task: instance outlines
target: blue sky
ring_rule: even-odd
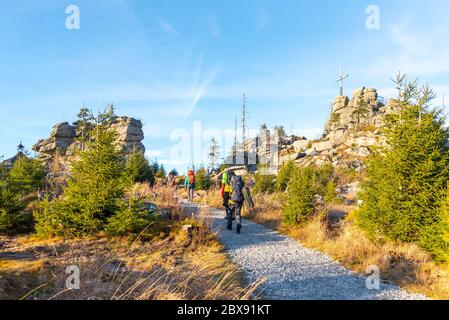
[[[18,1],[2,1],[0,5],[0,116],[0,155],[12,156],[20,139],[29,148],[40,138],[47,137],[53,124],[63,121],[73,121],[77,112],[83,104],[97,111],[113,101],[119,114],[140,118],[144,122],[146,154],[162,162],[169,168],[185,169],[189,161],[188,157],[175,158],[170,154],[176,142],[169,137],[181,129],[192,134],[193,121],[199,121],[203,130],[213,129],[219,132],[233,128],[235,115],[239,112],[243,93],[248,94],[249,126],[256,129],[264,122],[270,127],[280,124],[297,133],[313,139],[320,134],[330,110],[330,103],[339,90],[335,81],[340,65],[350,75],[344,87],[347,95],[360,86],[376,87],[385,98],[395,95],[390,79],[400,69],[412,78],[418,77],[432,86],[439,96],[435,103],[440,104],[444,93],[449,104],[449,26],[449,1],[357,1],[243,0],[239,1],[173,0],[156,1],[142,0],[22,0]],[[365,11],[368,5],[377,5],[380,10],[380,30],[369,30],[364,26],[368,15]],[[68,30],[65,26],[68,5],[77,5],[80,10],[80,30]]]

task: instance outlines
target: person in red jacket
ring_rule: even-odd
[[[188,172],[184,185],[186,186],[188,193],[188,200],[189,202],[193,202],[194,192],[196,185],[196,177],[195,173],[191,168]]]

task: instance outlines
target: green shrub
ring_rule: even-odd
[[[210,188],[210,177],[204,167],[202,167],[198,169],[196,173],[196,189],[199,190],[209,190]]]
[[[419,244],[422,248],[431,253],[435,261],[440,262],[445,262],[449,261],[449,216],[448,205],[444,204],[441,209],[441,212],[438,212],[435,223],[430,224],[424,227],[422,234],[419,240]]]
[[[279,171],[278,175],[276,179],[276,189],[280,191],[285,191],[287,188],[290,179],[296,166],[295,162],[293,161],[289,161],[283,165]]]
[[[255,179],[254,192],[257,193],[264,193],[271,192],[275,191],[276,187],[276,176],[271,174],[266,174],[263,169],[259,169],[254,178]]]
[[[9,184],[5,181],[0,181],[0,234],[13,235],[28,232],[32,230],[33,226],[33,220],[31,215],[23,211],[26,205],[20,201],[18,194],[11,191]]]
[[[129,176],[129,177],[133,183],[138,183],[136,182],[142,183],[147,182],[153,185],[155,181],[155,175],[150,165],[143,152],[135,151],[128,156],[125,167],[125,175]]]
[[[20,195],[27,195],[32,192],[43,186],[45,178],[45,173],[43,165],[40,161],[32,158],[27,158],[23,156],[19,156],[9,174],[8,181],[9,187],[15,194]]]
[[[318,168],[311,166],[303,168],[295,168],[288,185],[282,209],[283,217],[283,223],[287,225],[295,225],[306,222],[310,218],[314,211],[314,205],[313,203],[315,195],[325,195],[334,176],[333,166],[325,166]]]
[[[0,208],[6,209],[8,211],[18,211],[21,209],[23,209],[23,205],[20,201],[18,195],[11,191],[6,183],[1,183],[0,181]]]
[[[152,222],[152,220],[147,211],[142,207],[140,202],[130,200],[129,203],[122,203],[119,208],[115,215],[111,216],[108,220],[105,228],[108,235],[113,236],[125,236],[131,234],[138,234],[144,231]]]
[[[35,213],[37,233],[43,236],[79,236],[90,235],[103,230],[108,218],[115,214],[118,210],[118,203],[124,196],[125,189],[129,182],[129,177],[124,173],[124,156],[115,148],[116,133],[99,124],[89,136],[96,138],[86,142],[86,150],[79,151],[77,159],[72,165],[71,176],[64,191],[63,199],[51,202],[45,201],[39,205]]]
[[[167,176],[167,174],[164,166],[161,164],[160,166],[159,164],[159,169],[156,171],[155,176],[156,178],[163,179]]]
[[[402,97],[413,96],[413,98],[401,100],[401,111],[386,118],[386,135],[388,147],[382,149],[370,158],[366,172],[367,179],[362,185],[361,199],[365,201],[357,215],[358,224],[373,238],[385,237],[390,239],[417,243],[434,255],[436,259],[443,259],[448,250],[447,223],[447,209],[441,207],[441,201],[445,196],[449,174],[449,156],[446,144],[449,137],[448,131],[444,126],[444,120],[438,110],[427,110],[426,106],[431,96],[430,92],[425,88],[419,91],[414,87],[408,87],[403,92]]]
[[[297,168],[293,174],[288,185],[287,194],[284,201],[282,209],[283,217],[283,222],[287,225],[296,225],[305,222],[313,212],[313,200],[316,193],[316,186],[314,180],[314,171],[312,167],[307,167],[305,168]]]
[[[334,182],[332,180],[327,183],[326,190],[324,196],[324,200],[325,204],[334,204],[339,202],[337,195],[338,197],[338,195],[336,191],[336,186]]]
[[[0,234],[11,235],[22,234],[20,233],[31,232],[33,223],[32,215],[26,212],[20,211],[9,211],[4,208],[0,208]]]
[[[65,231],[67,230],[69,234],[71,232],[66,229],[70,224],[71,219],[67,219],[66,216],[70,216],[66,210],[65,206],[61,205],[61,201],[57,200],[50,203],[47,199],[38,203],[37,204],[35,209],[33,212],[33,216],[36,223],[35,228],[37,236],[43,237],[66,236]]]
[[[97,217],[102,213],[98,209],[95,211],[90,208],[83,208],[75,203],[65,200],[57,200],[51,201],[45,200],[37,204],[37,209],[32,213],[36,222],[35,228],[38,236],[45,238],[53,237],[57,236],[70,238],[71,237],[80,237],[94,234],[95,233],[104,230],[104,220]]]

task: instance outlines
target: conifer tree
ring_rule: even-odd
[[[313,212],[313,199],[316,192],[316,187],[314,183],[314,171],[312,167],[308,167],[304,168],[299,168],[295,169],[289,182],[288,187],[287,194],[284,201],[282,209],[283,213],[283,222],[287,225],[296,225],[305,222]]]
[[[283,218],[283,222],[288,225],[297,225],[305,222],[311,217],[314,212],[314,195],[327,196],[329,185],[331,185],[335,179],[334,168],[330,165],[319,167],[309,166],[302,168],[295,167],[288,184],[282,208]]]
[[[47,200],[42,202],[34,213],[35,218],[37,222],[36,227],[37,233],[46,236],[71,236],[88,235],[103,230],[108,219],[119,211],[119,202],[123,197],[129,181],[124,173],[124,157],[116,146],[116,132],[109,129],[108,125],[108,114],[101,114],[94,120],[97,124],[88,135],[90,139],[86,141],[85,150],[79,150],[76,158],[71,165],[71,175],[66,187],[62,198],[51,202]]]
[[[154,174],[150,165],[143,152],[135,150],[128,156],[126,163],[125,170],[125,174],[129,176],[133,183],[139,182],[142,183],[147,182],[154,185]]]
[[[76,208],[79,213],[78,219],[82,227],[92,228],[92,230],[96,230],[103,222],[117,210],[117,200],[123,196],[125,185],[125,180],[122,176],[123,168],[123,156],[117,149],[115,145],[116,137],[116,133],[111,131],[100,125],[94,129],[95,140],[88,142],[86,146],[86,150],[79,153],[78,159],[73,163],[71,177],[64,191],[64,197],[68,203],[70,203],[72,208]],[[86,226],[82,225],[86,222]]]
[[[9,186],[10,190],[19,195],[26,195],[34,191],[43,186],[45,178],[45,171],[42,163],[38,160],[32,158],[28,158],[22,155],[19,155],[12,168],[9,174],[8,181]]]
[[[429,109],[429,104],[435,94],[426,86],[419,89],[416,82],[406,83],[403,76],[398,76],[399,100],[400,109],[398,113],[394,113],[386,117],[385,137],[388,147],[379,149],[369,160],[367,170],[367,178],[363,185],[361,197],[365,202],[358,214],[359,225],[366,230],[374,237],[386,237],[390,239],[420,243],[423,247],[432,248],[431,239],[435,239],[435,230],[439,230],[444,220],[444,211],[439,207],[446,189],[449,176],[449,155],[446,146],[449,136],[448,132],[444,125],[444,120],[439,109]]]
[[[287,161],[281,168],[276,179],[276,188],[280,191],[284,191],[286,190],[291,177],[294,171],[296,166],[294,161]]]
[[[364,120],[369,113],[369,106],[367,102],[366,103],[362,97],[360,97],[356,103],[353,111],[352,114],[356,119],[357,123],[356,124],[356,128],[358,129],[363,118]]]
[[[196,188],[199,190],[209,190],[210,186],[210,178],[204,166],[202,166],[197,170],[196,175]]]
[[[159,168],[156,173],[156,177],[162,179],[166,177],[167,175],[166,170],[164,166],[165,165],[159,164],[161,165],[158,165]]]

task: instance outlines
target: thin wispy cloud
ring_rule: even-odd
[[[265,7],[263,7],[256,15],[255,19],[256,25],[256,29],[258,30],[262,30],[266,28],[270,23],[270,17],[269,13]]]
[[[159,150],[148,150],[145,152],[145,156],[148,158],[152,159],[157,158],[163,156],[166,152],[167,151]]]
[[[175,34],[179,34],[178,32],[169,22],[162,18],[159,18],[157,22],[161,30],[167,33]]]
[[[390,34],[391,38],[395,44],[401,47],[407,54],[420,55],[425,55],[429,53],[429,45],[426,40],[428,37],[418,33],[415,31],[411,32],[410,28],[411,22],[409,18],[404,18],[401,22],[397,24],[390,27]]]
[[[187,95],[192,97],[191,101],[189,105],[185,114],[186,117],[190,116],[194,110],[201,99],[207,94],[209,86],[217,77],[221,71],[221,67],[216,67],[206,72],[205,78],[201,81],[202,76],[203,72],[203,55],[201,54],[198,61],[195,71],[193,73],[193,84],[189,91]]]
[[[192,114],[192,113],[199,102],[207,93],[210,84],[216,79],[219,74],[221,70],[221,68],[217,67],[208,72],[208,73],[204,81],[203,81],[197,86],[196,86],[192,89],[193,97],[193,98],[188,108],[186,113],[186,117],[187,117]]]
[[[440,75],[449,72],[449,51],[446,49],[448,44],[447,35],[447,25],[443,23],[436,23],[429,27],[416,29],[413,22],[417,17],[406,16],[397,22],[386,27],[386,34],[391,44],[383,49],[383,54],[375,56],[370,64],[362,68],[357,73],[364,74],[370,74],[372,78],[396,72],[398,70],[413,75],[426,77]]]
[[[209,17],[208,22],[210,34],[215,38],[220,37],[221,33],[221,31],[217,17],[214,15],[213,15]]]
[[[388,0],[376,1],[382,11],[381,30],[364,32],[364,6],[353,5],[351,1],[345,1],[337,6],[330,1],[324,1],[318,5],[310,1],[285,1],[280,7],[276,0],[242,1],[237,10],[229,10],[229,3],[217,1],[201,1],[194,5],[187,1],[111,0],[106,9],[101,1],[84,1],[82,11],[87,16],[109,16],[86,25],[78,32],[66,32],[57,28],[49,28],[45,33],[34,25],[43,15],[51,25],[61,25],[64,21],[63,14],[44,1],[42,6],[6,2],[2,7],[4,14],[0,36],[3,42],[14,46],[3,46],[0,51],[1,87],[3,110],[2,140],[0,154],[14,154],[19,139],[30,145],[47,136],[53,124],[62,120],[73,121],[78,110],[84,103],[95,111],[110,102],[115,102],[119,114],[140,118],[144,125],[146,146],[150,157],[170,158],[169,148],[175,144],[169,139],[172,129],[191,128],[192,119],[200,121],[207,127],[220,129],[233,127],[235,113],[239,113],[243,91],[248,94],[249,125],[256,128],[265,121],[269,126],[284,125],[289,132],[293,122],[298,134],[313,138],[321,133],[323,124],[330,113],[330,104],[338,92],[338,85],[333,82],[341,64],[350,75],[344,87],[347,95],[360,86],[376,87],[384,98],[397,96],[390,78],[399,70],[430,85],[439,95],[436,104],[441,104],[443,93],[449,105],[449,30],[446,22],[449,18],[449,1],[435,0],[428,4],[413,0],[405,7]],[[336,25],[333,17],[351,17]],[[360,28],[354,28],[356,22]]]

